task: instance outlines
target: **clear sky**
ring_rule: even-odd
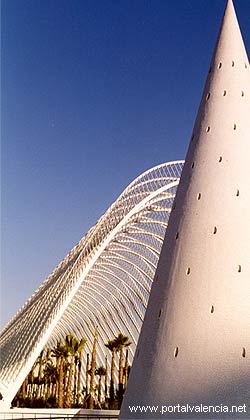
[[[160,163],[184,158],[225,5],[225,0],[1,0],[2,36],[2,119],[2,206],[1,229],[2,248],[1,269],[1,328],[10,319],[66,254],[97,220],[130,182],[142,172]],[[248,53],[250,45],[250,0],[235,0],[234,2]]]

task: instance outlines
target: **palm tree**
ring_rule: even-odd
[[[75,367],[74,368],[74,387],[73,396],[74,406],[77,402],[77,388],[78,382],[77,377],[78,379],[79,365],[79,359],[78,354],[76,354],[74,360]]]
[[[128,348],[126,351],[125,363],[124,368],[124,383],[125,387],[127,386],[128,376],[129,365],[128,362]]]
[[[119,375],[118,393],[118,397],[119,403],[121,403],[123,395],[124,390],[123,381],[123,351],[124,347],[128,347],[131,343],[128,338],[128,337],[124,335],[121,333],[120,332],[114,340],[116,345],[117,351],[119,351],[119,370],[118,377]]]
[[[102,366],[98,367],[95,371],[95,375],[99,376],[98,385],[98,400],[100,404],[101,407],[101,389],[102,385],[101,382],[102,376],[105,376],[106,374],[106,369]]]
[[[94,384],[96,365],[96,349],[97,341],[98,329],[96,326],[94,334],[94,340],[93,345],[91,362],[90,373],[90,392],[89,405],[89,409],[93,409],[94,407]]]
[[[77,377],[75,381],[75,392],[76,402],[78,406],[79,404],[80,392],[81,380],[81,376],[82,358],[82,354],[83,348],[84,348],[87,341],[85,338],[83,338],[79,341],[78,341],[76,349],[76,357],[78,368]]]
[[[89,393],[89,386],[88,388],[89,382],[89,378],[88,380],[89,374],[89,353],[87,354],[86,369],[86,391],[85,389],[86,396],[86,398]]]
[[[43,369],[45,361],[45,359],[43,357],[44,350],[42,350],[36,361],[36,365],[38,365],[39,366],[38,371],[37,383],[39,388],[37,393],[38,397],[42,397],[42,385],[43,373]]]
[[[68,351],[66,347],[60,342],[58,342],[56,348],[52,350],[52,354],[57,360],[57,372],[58,376],[57,385],[57,404],[58,408],[63,408],[63,396],[64,398],[63,391],[64,377],[65,363],[68,355]]]
[[[44,373],[45,393],[45,400],[46,400],[52,396],[53,397],[55,397],[55,386],[57,379],[57,369],[56,367],[51,360],[46,364],[46,365],[43,372]]]
[[[56,358],[56,364],[55,366],[53,360],[51,357],[51,349],[49,349],[46,354],[45,359],[45,365],[43,373],[44,378],[43,378],[45,386],[45,400],[46,400],[51,397],[55,399],[56,399],[57,390],[58,376],[59,366],[58,362],[59,360],[60,359]]]
[[[104,393],[105,399],[104,397],[105,401],[105,406],[106,404],[107,399],[108,385],[108,369],[107,354],[105,357],[105,372],[106,370],[105,375],[105,395]]]
[[[35,378],[35,374],[36,362],[35,362],[32,367],[31,370],[28,375],[28,385],[29,391],[28,395],[30,400],[30,403],[33,404],[34,396],[34,390]]]
[[[72,380],[74,372],[74,361],[76,354],[76,350],[78,343],[77,339],[70,334],[66,335],[65,344],[68,353],[69,361],[69,370],[66,389],[65,402],[65,407],[70,409],[71,405],[71,398]]]
[[[36,361],[36,365],[39,365],[38,370],[37,383],[39,388],[37,394],[39,399],[40,398],[44,398],[44,396],[46,400],[46,395],[43,394],[48,392],[45,389],[44,370],[46,367],[48,363],[52,363],[50,356],[51,350],[47,350],[46,354],[45,355],[45,350],[43,349],[38,357]]]
[[[110,390],[110,400],[111,404],[113,403],[114,399],[114,392],[115,374],[115,354],[117,351],[117,346],[115,340],[109,340],[107,344],[104,345],[111,351],[111,371]]]

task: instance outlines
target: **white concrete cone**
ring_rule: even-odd
[[[141,418],[231,419],[250,419],[250,69],[232,1],[228,0],[226,9],[194,128],[184,168],[169,223],[136,352],[133,365],[119,419]],[[194,407],[185,413],[183,406],[188,404]],[[201,406],[213,406],[202,412]]]

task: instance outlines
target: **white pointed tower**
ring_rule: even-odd
[[[154,418],[250,419],[250,73],[249,64],[232,2],[228,0],[226,9],[195,124],[184,168],[169,223],[137,348],[131,373],[119,419]],[[195,404],[219,406],[222,410],[215,412],[187,412],[169,411],[161,412],[161,405],[176,405]],[[130,411],[132,406],[159,406],[157,411]],[[230,411],[232,405],[242,405],[238,412],[228,412],[221,406],[228,406]]]

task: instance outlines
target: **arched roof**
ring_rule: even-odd
[[[99,327],[98,362],[103,364],[106,352],[104,344],[120,332],[128,336],[132,342],[130,358],[133,356],[145,311],[167,224],[184,161],[176,161],[159,165],[143,173],[131,183],[105,213],[46,279],[2,331],[0,338],[1,363],[0,368],[0,391],[8,405],[12,400],[42,349],[46,347],[52,347],[60,340],[64,340],[66,334],[71,333],[79,338],[83,337],[87,339],[87,350],[91,351],[95,326]]]

